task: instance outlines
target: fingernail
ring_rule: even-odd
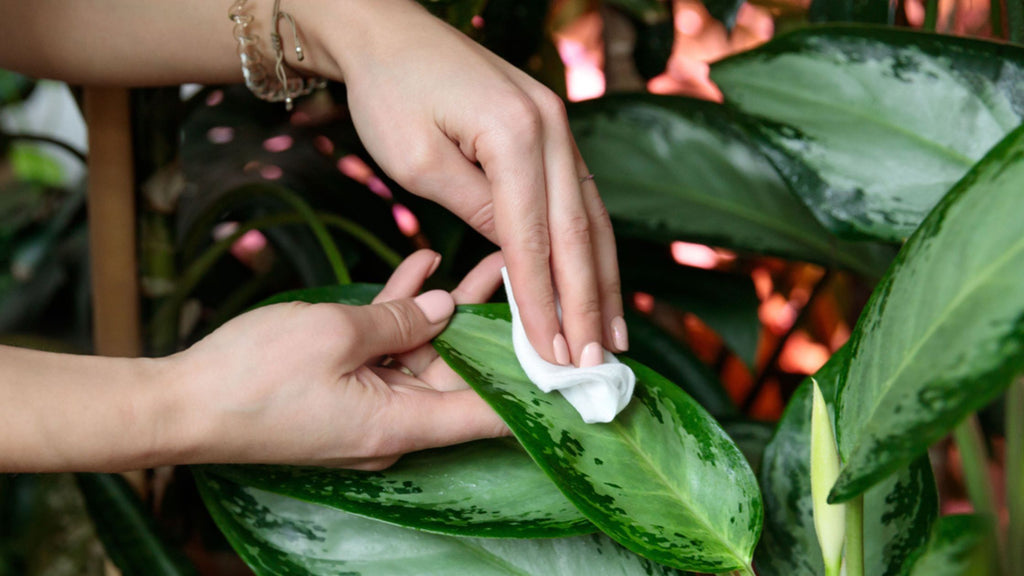
[[[565,366],[570,365],[570,356],[568,346],[566,340],[563,335],[560,333],[555,336],[553,343],[553,347],[556,363]]]
[[[427,277],[431,276],[435,273],[439,266],[441,262],[441,254],[436,254],[432,264],[428,272]]]
[[[600,345],[596,342],[591,342],[584,347],[581,354],[579,366],[582,368],[590,367],[599,365],[603,363],[603,351]]]
[[[414,302],[424,314],[429,322],[433,324],[438,323],[448,318],[453,314],[455,307],[454,301],[451,295],[447,292],[443,290],[434,290],[421,294],[415,298]]]
[[[621,352],[627,351],[629,347],[627,326],[622,316],[617,316],[611,320],[610,325],[612,332],[612,340],[617,349]]]

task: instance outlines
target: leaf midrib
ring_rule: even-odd
[[[975,161],[944,145],[924,138],[916,133],[889,122],[884,122],[876,115],[868,114],[842,105],[838,103],[809,96],[807,91],[793,91],[773,83],[765,83],[747,79],[735,81],[735,84],[744,85],[757,91],[772,92],[786,96],[795,101],[818,105],[822,107],[843,112],[854,118],[888,129],[892,132],[902,136],[907,140],[920,143],[922,147],[932,149],[961,164],[966,169],[974,165]]]
[[[668,489],[667,493],[671,496],[675,496],[676,500],[680,502],[686,501],[683,494],[677,490],[666,475],[658,468],[654,464],[647,453],[643,451],[630,435],[625,434],[625,428],[619,420],[614,420],[608,425],[620,431],[617,437],[623,440],[635,454],[639,455],[642,463],[652,472],[654,477],[662,483]],[[691,517],[697,519],[703,528],[710,534],[721,536],[719,531],[706,517],[699,513],[692,507],[688,507]],[[736,550],[726,542],[719,538],[719,543],[732,554],[735,559],[739,561],[740,566],[747,566],[744,554],[738,554]]]
[[[901,362],[892,376],[883,382],[883,392],[878,401],[873,405],[867,418],[860,421],[864,428],[856,440],[856,446],[860,447],[860,442],[875,420],[875,415],[880,407],[888,397],[893,388],[893,383],[897,381],[904,370],[910,365],[910,361],[923,349],[924,345],[934,334],[943,323],[944,319],[951,315],[951,311],[959,307],[964,299],[981,285],[983,280],[987,281],[992,274],[1020,251],[1024,250],[1024,236],[1021,236],[1015,244],[1011,244],[1012,248],[988,265],[978,274],[972,277],[970,281],[964,285],[965,289],[958,294],[928,328],[907,354],[903,355]],[[848,374],[853,370],[847,369]],[[850,455],[854,454],[851,448]]]

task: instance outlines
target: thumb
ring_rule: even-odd
[[[355,344],[351,361],[360,364],[373,357],[406,352],[426,343],[442,331],[455,309],[453,297],[445,290],[434,290],[412,298],[394,300],[353,308],[349,317],[356,334],[360,335]]]

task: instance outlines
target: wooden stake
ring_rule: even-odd
[[[95,353],[106,356],[133,357],[141,355],[135,201],[129,90],[123,88],[91,87],[84,90],[84,107],[89,136],[88,204]]]

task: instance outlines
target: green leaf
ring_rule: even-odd
[[[483,537],[522,538],[556,537],[590,533],[596,530],[561,493],[513,439],[483,441],[406,455],[397,464],[382,472],[366,472],[324,468],[281,466],[204,466],[207,472],[239,484],[350,512],[394,524],[444,534]]]
[[[645,317],[627,312],[626,320],[629,327],[630,341],[629,357],[642,363],[674,382],[716,418],[739,416],[739,411],[716,374],[701,361],[690,348],[667,333]]]
[[[182,551],[169,545],[162,538],[151,514],[145,510],[135,493],[122,476],[113,474],[76,474],[76,479],[97,532],[109,557],[125,576],[177,576],[198,574]]]
[[[765,508],[765,531],[754,557],[760,576],[817,576],[824,573],[821,551],[814,531],[809,463],[810,459],[811,385],[808,377],[793,395],[773,437],[765,450],[760,476]],[[905,573],[914,552],[927,541],[930,528],[938,513],[938,499],[928,457],[920,457],[910,465],[866,493],[864,507],[865,573],[875,576],[894,576]],[[849,347],[843,347],[815,376],[821,386],[826,403],[832,409],[836,381],[848,361]]]
[[[891,251],[875,245],[846,243],[835,239],[791,192],[754,143],[739,129],[736,115],[720,105],[687,98],[649,95],[623,95],[603,98],[574,105],[570,110],[571,125],[583,156],[594,173],[604,201],[616,225],[617,236],[669,241],[682,239],[751,252],[764,253],[842,267],[879,277],[891,259]]]
[[[923,452],[967,415],[997,397],[1024,368],[1024,291],[1018,289],[1024,282],[1024,179],[1024,125],[999,144],[939,203],[903,248],[895,263],[875,290],[852,333],[852,362],[839,384],[838,439],[845,463],[830,498],[842,502],[860,493]]]
[[[817,382],[812,377],[812,398],[810,452],[810,471],[813,520],[827,575],[839,576],[841,567],[846,529],[846,506],[842,504],[828,504],[827,499],[828,492],[838,475],[840,465],[839,456],[832,424],[832,420]]]
[[[445,534],[511,538],[555,537],[588,533],[596,530],[565,497],[515,442],[507,440],[489,440],[406,455],[394,466],[382,472],[368,472],[310,467],[274,466],[207,466],[211,473],[241,484],[358,514],[399,525]],[[258,306],[294,301],[358,305],[369,304],[383,286],[368,284],[350,284],[284,292],[262,301]]]
[[[677,573],[631,554],[601,535],[554,539],[524,540],[461,538],[418,532],[233,483],[198,472],[197,482],[202,497],[217,524],[240,555],[259,576],[335,575],[358,576],[393,576],[414,574],[418,576],[527,576],[613,576],[669,575]]]
[[[632,402],[609,424],[586,424],[560,394],[544,394],[525,377],[512,348],[508,305],[463,306],[434,344],[447,362],[496,410],[537,463],[591,522],[622,545],[654,561],[684,569],[713,573],[747,568],[761,527],[761,503],[755,478],[742,454],[712,418],[684,392],[649,369],[626,359],[638,378]]]
[[[774,433],[774,426],[765,422],[734,419],[727,419],[721,422],[723,428],[745,456],[755,475],[759,474],[765,448]]]
[[[994,556],[996,536],[992,531],[992,519],[979,515],[951,515],[940,518],[936,524],[930,540],[920,553],[909,572],[910,576],[960,576],[964,575],[983,576],[994,574],[994,568],[992,560]]]
[[[672,14],[665,0],[603,0],[608,4],[617,7],[637,20],[647,23],[662,21]]]
[[[1024,111],[1024,47],[903,30],[862,26],[822,26],[803,29],[777,38],[759,48],[714,63],[711,74],[730,105],[764,120],[755,127],[760,143],[791,187],[830,229],[843,234],[893,240],[908,237],[945,192],[992,146],[1021,122]]]
[[[675,262],[667,246],[631,240],[619,241],[619,262],[624,290],[646,292],[697,316],[720,336],[728,347],[748,366],[754,365],[761,327],[758,311],[760,303],[750,276],[684,266]]]
[[[851,22],[894,25],[897,9],[902,9],[903,4],[899,2],[890,2],[886,0],[813,0],[808,11],[808,20],[815,23],[836,22]]]
[[[710,15],[715,19],[722,23],[728,31],[732,31],[736,23],[737,14],[739,10],[745,2],[745,0],[703,0],[704,5]]]

